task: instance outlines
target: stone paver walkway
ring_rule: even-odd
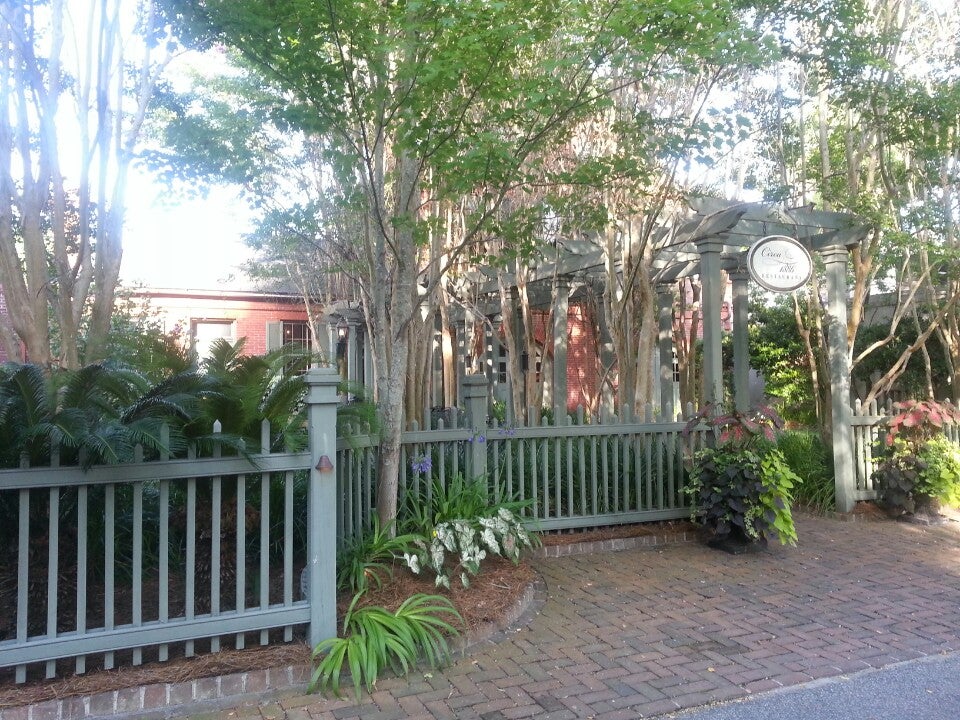
[[[532,621],[474,649],[442,671],[381,680],[375,692],[357,704],[351,696],[340,701],[290,692],[264,705],[251,705],[217,713],[222,717],[261,718],[265,720],[439,718],[497,720],[509,718],[592,718],[607,720],[656,716],[685,708],[960,649],[960,523],[926,528],[897,522],[850,522],[808,517],[798,519],[800,543],[796,548],[775,547],[757,555],[729,556],[694,543],[538,560],[546,594]]]

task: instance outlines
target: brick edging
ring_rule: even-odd
[[[664,533],[575,543],[542,546],[535,551],[534,556],[538,558],[555,558],[575,555],[592,554],[601,552],[620,551],[646,547],[652,547],[693,542],[698,541],[699,537],[698,531],[692,530],[677,530]]]
[[[82,696],[47,701],[27,706],[0,708],[0,720],[86,720],[119,716],[147,720],[165,718],[178,714],[176,710],[189,707],[191,712],[216,709],[242,703],[246,699],[259,698],[278,690],[304,688],[309,680],[310,668],[307,664],[249,671],[174,683],[159,683]]]

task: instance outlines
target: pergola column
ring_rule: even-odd
[[[749,301],[748,290],[749,273],[741,268],[729,273],[732,283],[733,319],[734,390],[735,408],[739,411],[746,411],[750,408],[749,374],[750,367],[749,348],[748,305]]]
[[[349,390],[350,384],[358,382],[358,348],[357,337],[359,329],[359,322],[355,319],[351,319],[347,321],[346,352],[346,367],[348,387],[347,396],[347,400],[352,400],[354,396]]]
[[[847,309],[847,275],[848,249],[842,245],[830,245],[819,250],[826,269],[828,301],[827,315],[828,333],[828,350],[832,393],[832,438],[835,478],[835,497],[837,512],[850,513],[854,508],[856,484],[853,453],[852,414],[850,403],[850,360],[848,350]]]
[[[374,373],[374,363],[370,339],[368,334],[366,325],[361,326],[364,333],[363,352],[363,382],[368,391],[372,391],[375,382]],[[372,400],[372,395],[367,398]]]
[[[721,344],[722,338],[721,313],[723,290],[721,271],[721,254],[724,246],[722,240],[714,238],[695,241],[700,257],[700,274],[702,290],[703,324],[704,402],[718,404],[723,403],[722,358]]]
[[[339,337],[338,318],[331,316],[327,324],[328,332],[328,344],[329,360],[331,365],[336,365],[338,344],[340,339]]]
[[[554,316],[553,339],[554,345],[552,387],[555,424],[561,424],[560,419],[566,416],[568,391],[567,382],[568,319],[570,286],[570,282],[565,278],[559,278],[556,288],[556,296],[554,300]]]
[[[662,418],[666,421],[674,421],[677,413],[674,403],[673,315],[674,290],[672,285],[661,285],[657,287],[658,309],[658,338],[660,393],[660,406]]]

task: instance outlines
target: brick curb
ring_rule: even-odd
[[[543,558],[555,558],[604,552],[620,551],[646,547],[650,547],[679,544],[699,541],[698,532],[694,530],[676,530],[670,532],[632,537],[545,546],[541,546],[534,553],[534,557]]]

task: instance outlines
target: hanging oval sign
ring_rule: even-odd
[[[810,278],[812,271],[812,260],[809,252],[795,238],[779,235],[770,235],[762,238],[751,247],[747,256],[747,268],[753,280],[766,289],[775,292],[790,292],[803,286]]]

